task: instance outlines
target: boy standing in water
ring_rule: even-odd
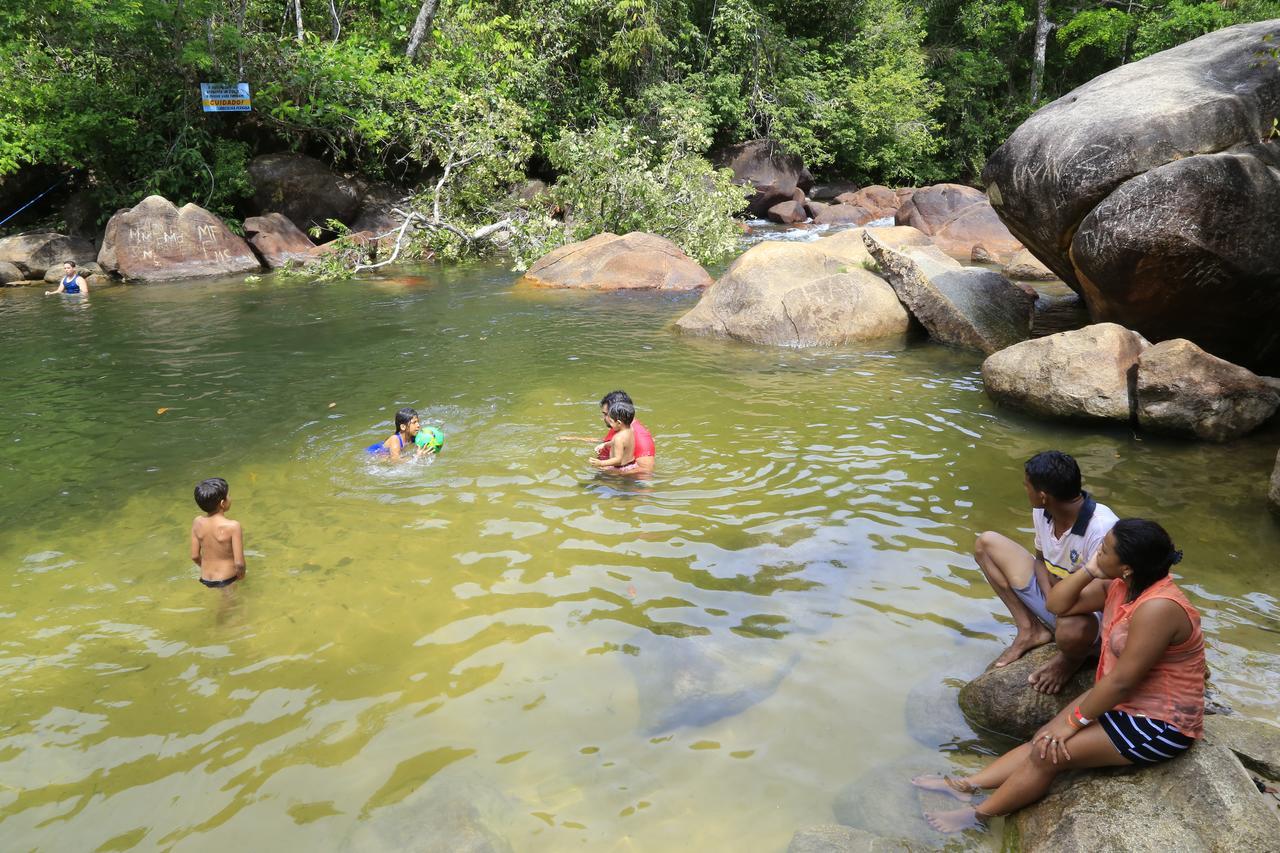
[[[647,473],[653,472],[655,465],[656,448],[651,434],[637,418],[631,425],[634,436],[635,470]],[[607,458],[610,452],[609,446],[614,434],[611,428],[602,440],[593,437],[577,436],[558,436],[559,441],[585,441],[596,445],[597,455],[602,460]],[[608,393],[600,401],[600,411],[607,427],[609,409],[614,403],[623,402],[634,407],[633,401],[624,390],[616,390]]]
[[[1099,613],[1056,616],[1050,612],[1045,601],[1052,587],[1084,566],[1093,557],[1118,517],[1082,489],[1080,469],[1073,457],[1058,451],[1045,451],[1032,457],[1024,464],[1024,487],[1033,511],[1036,550],[1034,556],[1022,546],[997,532],[986,531],[977,538],[974,557],[987,579],[1014,619],[1017,631],[1013,644],[994,662],[995,667],[1007,666],[1034,648],[1055,640],[1059,653],[1027,677],[1035,691],[1056,695],[1094,649],[1099,633]]]
[[[210,588],[226,587],[245,576],[246,570],[240,522],[225,517],[230,507],[228,482],[221,478],[208,478],[195,487],[195,502],[207,514],[194,519],[191,532],[191,559],[200,569],[199,582]]]
[[[46,296],[61,293],[76,295],[81,294],[88,295],[89,291],[86,279],[79,274],[76,262],[68,261],[64,263],[64,275],[61,279],[57,290],[45,291]]]
[[[633,405],[620,401],[613,403],[605,417],[606,422],[610,428],[612,437],[609,443],[609,453],[606,458],[592,457],[589,462],[597,468],[629,473],[635,470],[635,435],[632,427],[635,411]]]

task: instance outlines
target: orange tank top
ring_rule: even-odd
[[[1192,627],[1191,635],[1183,642],[1169,647],[1127,699],[1115,708],[1133,715],[1147,716],[1171,724],[1188,737],[1202,738],[1204,707],[1204,686],[1206,674],[1204,644],[1198,612],[1168,576],[1141,593],[1134,602],[1126,602],[1128,587],[1123,580],[1112,581],[1108,591],[1104,609],[1101,650],[1097,673],[1098,681],[1113,669],[1126,644],[1132,614],[1145,602],[1158,598],[1165,598],[1178,604],[1188,616]]]

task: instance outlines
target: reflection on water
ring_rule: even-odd
[[[981,393],[977,357],[939,347],[797,352],[679,339],[668,328],[695,297],[513,292],[508,274],[478,265],[365,282],[184,284],[104,289],[86,307],[0,290],[5,406],[0,407],[0,566],[7,577],[0,603],[0,833],[14,849],[206,848],[226,844],[374,850],[487,843],[493,849],[783,849],[796,828],[840,819],[932,845],[941,840],[918,821],[919,796],[901,783],[914,771],[973,765],[1004,745],[973,733],[953,705],[959,685],[995,656],[1013,629],[968,554],[984,528],[1031,538],[1020,463],[1039,448],[1062,447],[1077,456],[1096,495],[1122,512],[1162,519],[1187,553],[1183,582],[1203,614],[1217,686],[1240,711],[1274,720],[1280,656],[1277,585],[1267,558],[1280,539],[1263,505],[1275,431],[1225,448],[1160,441],[1121,429],[1090,431],[1035,422],[995,410]],[[247,545],[249,579],[223,591],[200,588],[186,551],[196,481],[226,476]],[[598,429],[597,399],[615,386],[628,389],[659,444],[658,471],[647,482],[600,475],[585,463],[586,449],[554,438]],[[372,462],[361,449],[389,434],[395,410],[408,404],[449,437],[441,455],[400,465]],[[995,833],[961,845],[997,848]]]

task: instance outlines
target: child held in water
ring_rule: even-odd
[[[413,445],[415,438],[421,427],[419,415],[413,408],[407,407],[399,410],[395,416],[395,424],[396,432],[384,441],[368,446],[367,453],[378,456],[388,456],[393,461],[399,461],[405,448]],[[435,448],[417,448],[415,457],[432,452]],[[409,458],[407,452],[404,457]]]
[[[602,469],[608,469],[623,473],[628,473],[636,469],[635,460],[635,433],[631,426],[635,415],[635,410],[632,404],[619,401],[611,404],[605,419],[613,434],[608,445],[608,454],[604,459],[593,455],[590,461],[593,466]]]
[[[191,559],[200,570],[199,582],[210,588],[226,587],[243,578],[246,572],[241,524],[226,517],[230,506],[228,482],[221,478],[208,478],[195,487],[195,502],[206,514],[193,519],[191,534]]]

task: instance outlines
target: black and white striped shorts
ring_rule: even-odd
[[[1112,710],[1102,714],[1099,722],[1117,750],[1125,757],[1137,764],[1155,764],[1175,757],[1185,752],[1195,740],[1183,734],[1174,726],[1161,720],[1142,716],[1134,716],[1122,711]]]

